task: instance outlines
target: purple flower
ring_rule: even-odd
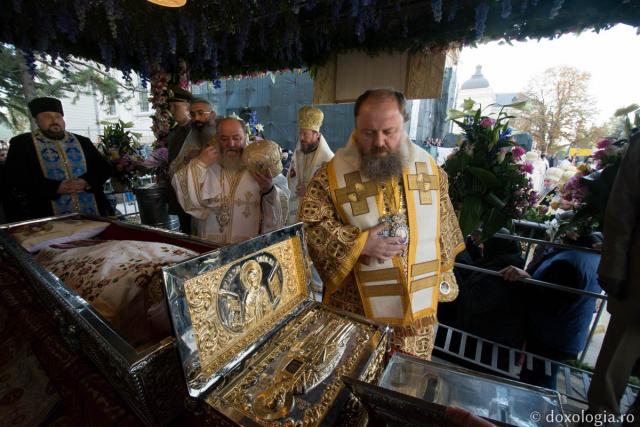
[[[532,163],[528,162],[526,162],[520,166],[522,171],[530,174],[533,173],[534,168]]]
[[[613,144],[615,142],[611,139],[606,138],[604,139],[603,139],[596,144],[596,147],[599,149],[603,149]]]
[[[515,161],[519,161],[525,153],[525,149],[520,146],[517,146],[512,149],[512,154],[513,158]]]
[[[496,120],[492,118],[488,117],[486,117],[481,120],[480,125],[484,127],[489,127],[493,126],[496,122]]]
[[[606,153],[604,149],[602,149],[595,151],[593,154],[593,158],[596,160],[602,160],[605,156],[606,158]]]

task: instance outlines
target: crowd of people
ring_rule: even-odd
[[[170,187],[169,212],[178,216],[183,232],[224,245],[239,242],[286,225],[302,221],[316,280],[323,284],[323,303],[394,326],[393,345],[400,350],[429,360],[434,344],[434,329],[437,319],[503,344],[557,360],[574,359],[583,350],[596,302],[591,297],[531,286],[517,286],[510,282],[531,278],[597,293],[607,290],[612,320],[598,363],[589,396],[593,411],[616,410],[625,383],[639,354],[637,304],[640,289],[637,278],[640,224],[640,170],[634,165],[640,161],[639,143],[631,143],[617,178],[607,214],[604,235],[569,235],[566,245],[603,249],[601,253],[567,248],[539,250],[528,263],[516,242],[495,237],[480,245],[472,234],[465,242],[448,194],[448,177],[427,152],[409,140],[403,126],[407,120],[403,93],[390,89],[367,90],[354,105],[355,130],[334,155],[321,131],[324,115],[319,108],[304,106],[298,112],[299,139],[283,175],[248,168],[242,154],[251,142],[245,122],[237,116],[218,117],[209,102],[177,87],[168,92],[168,101],[175,124],[168,137]],[[36,98],[28,104],[38,129],[11,139],[3,176],[3,203],[8,220],[15,221],[76,212],[97,215],[111,215],[102,187],[110,175],[110,166],[87,138],[66,131],[61,102],[52,98]],[[570,161],[554,167],[547,159],[534,153],[529,160],[539,166],[531,177],[540,194],[538,204],[550,206],[558,201],[559,189],[576,168]],[[555,388],[555,375],[534,364],[522,369],[521,380],[538,385]],[[455,261],[500,272],[502,278],[454,269]]]

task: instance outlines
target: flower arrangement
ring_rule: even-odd
[[[133,122],[124,122],[120,119],[117,123],[105,122],[100,123],[105,126],[103,133],[100,137],[99,149],[105,158],[112,164],[113,170],[113,178],[131,187],[135,178],[139,175],[141,163],[143,159],[141,153],[141,145],[139,142],[140,134],[127,130],[133,127]]]
[[[526,211],[537,199],[526,173],[531,173],[533,166],[529,163],[521,161],[526,151],[514,142],[511,134],[512,130],[508,125],[508,120],[513,117],[504,112],[504,108],[520,109],[524,107],[524,102],[507,105],[501,109],[496,118],[482,115],[482,108],[474,110],[474,100],[466,99],[463,105],[463,110],[450,110],[448,119],[457,124],[463,131],[464,135],[457,151],[450,156],[443,166],[449,177],[449,193],[463,232],[466,236],[478,228],[482,229],[481,240],[486,240],[492,236],[502,227],[512,228],[512,220],[522,218]]]
[[[524,215],[524,219],[530,221],[542,224],[553,220],[554,216],[554,212],[553,208],[542,204],[537,206],[531,206]]]
[[[264,139],[264,125],[257,120],[257,115],[256,111],[249,108],[243,108],[241,111],[239,116],[234,112],[229,116],[238,119],[244,124],[246,134],[249,141],[250,142],[257,140]]]
[[[594,169],[586,164],[579,165],[576,175],[568,180],[561,192],[561,198],[573,208],[574,214],[568,219],[560,222],[557,234],[562,235],[571,232],[576,232],[581,235],[587,235],[595,231],[602,231],[604,216],[609,195],[619,167],[620,162],[627,146],[627,141],[623,139],[616,141],[610,138],[606,138],[597,143],[593,157],[596,161]]]
[[[593,154],[593,158],[596,162],[596,169],[603,169],[608,166],[616,164],[619,162],[621,153],[624,149],[624,145],[616,142],[613,138],[604,138],[596,144],[596,150]]]

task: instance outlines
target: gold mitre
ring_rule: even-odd
[[[323,122],[324,116],[323,112],[319,109],[311,106],[304,106],[299,109],[298,116],[298,125],[300,129],[307,129],[319,132]]]
[[[276,142],[269,140],[258,140],[251,143],[244,148],[242,156],[242,159],[247,168],[251,172],[264,172],[269,171],[269,172],[273,178],[282,172],[282,152],[281,148]]]

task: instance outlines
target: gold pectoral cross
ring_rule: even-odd
[[[220,233],[222,233],[231,220],[231,208],[228,200],[225,195],[216,195],[213,199],[213,201],[217,205],[213,207],[213,211],[216,217],[219,227]]]
[[[344,177],[346,185],[345,187],[335,190],[336,199],[339,204],[350,203],[353,215],[356,216],[369,213],[367,198],[378,194],[377,185],[372,181],[363,182],[358,170],[347,174]]]
[[[408,175],[409,190],[415,190],[419,191],[420,203],[422,205],[432,204],[431,190],[434,190],[433,186],[437,183],[436,176],[428,174],[426,163],[422,162],[416,162],[416,174],[412,175]]]

